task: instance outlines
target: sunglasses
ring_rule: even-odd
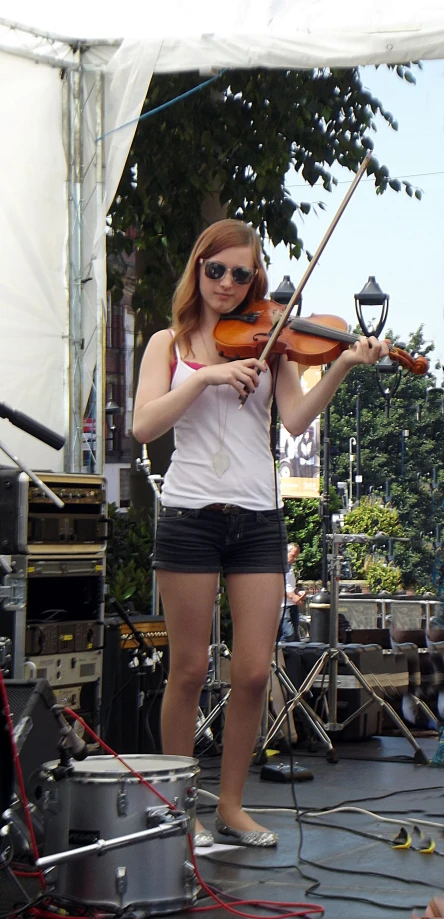
[[[206,277],[212,280],[222,280],[229,271],[234,282],[239,285],[245,285],[249,284],[257,273],[257,270],[255,270],[240,266],[231,269],[220,262],[208,260],[200,259],[200,264],[204,264],[204,272]]]

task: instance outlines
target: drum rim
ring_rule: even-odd
[[[199,771],[199,763],[196,758],[176,755],[146,754],[122,754],[122,758],[137,772],[152,783],[157,779],[165,781],[171,777],[184,778],[194,777]],[[82,761],[72,762],[73,770],[70,774],[70,780],[82,781],[89,779],[113,782],[121,780],[139,782],[140,780],[115,757],[109,754],[88,756]],[[42,763],[41,772],[50,773],[58,764],[58,760]],[[93,761],[105,765],[103,769],[88,768]],[[148,768],[150,760],[157,765],[153,769]],[[115,769],[107,769],[106,766],[115,763]],[[163,768],[161,760],[166,760]]]

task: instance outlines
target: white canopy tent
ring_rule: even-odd
[[[84,408],[93,385],[96,389],[97,431],[103,431],[104,354],[103,329],[106,310],[105,246],[106,214],[113,199],[153,72],[200,71],[207,74],[224,67],[306,68],[401,62],[444,57],[444,7],[441,0],[427,0],[414,12],[401,0],[370,1],[365,5],[347,0],[248,0],[228,0],[222,5],[211,0],[166,0],[106,9],[101,5],[28,4],[3,0],[2,16],[10,14],[14,21],[0,20],[0,111],[4,140],[0,153],[0,222],[3,227],[0,254],[1,376],[0,399],[67,437],[66,447],[60,454],[0,419],[0,439],[32,469],[80,472]],[[97,436],[96,471],[103,469],[103,437]],[[9,463],[8,457],[0,455],[0,463]]]

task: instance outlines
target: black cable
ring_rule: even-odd
[[[47,893],[42,891],[34,898],[27,902],[24,906],[20,907],[13,908],[12,911],[9,908],[7,913],[0,913],[0,919],[14,919],[19,916],[24,916],[28,910],[33,908],[41,904],[43,900],[47,898]]]

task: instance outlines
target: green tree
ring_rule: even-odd
[[[335,162],[355,173],[367,150],[373,148],[372,134],[378,115],[396,131],[398,125],[393,115],[363,87],[358,68],[343,70],[325,68],[313,71],[241,70],[225,72],[209,87],[140,121],[111,211],[112,231],[108,238],[110,289],[120,299],[126,263],[122,255],[137,249],[139,256],[133,306],[150,311],[153,307],[168,315],[171,295],[194,240],[205,224],[205,209],[212,200],[227,216],[243,218],[254,226],[275,245],[284,241],[291,257],[299,257],[304,249],[298,226],[312,205],[292,200],[286,188],[290,168],[312,187],[318,182],[328,191],[336,181],[329,170]],[[184,75],[154,75],[143,110],[143,116],[199,84],[197,72]],[[373,157],[368,172],[373,175],[378,194],[389,188],[421,196],[409,183],[390,178],[389,170]],[[395,68],[399,78],[415,82],[410,66]]]
[[[409,544],[393,543],[396,562],[401,568],[405,586],[436,589],[442,584],[442,563],[438,552],[443,517],[444,469],[442,461],[444,442],[444,422],[442,392],[436,389],[434,375],[418,376],[402,371],[401,380],[387,415],[384,399],[376,383],[374,368],[357,367],[351,372],[336,394],[331,407],[332,473],[336,480],[349,478],[349,438],[356,435],[356,403],[358,386],[360,401],[360,470],[363,477],[363,494],[371,494],[375,506],[387,503],[397,511],[402,528],[409,539]],[[411,353],[419,352],[431,356],[434,346],[425,344],[421,326],[411,337],[406,349]],[[384,377],[383,387],[389,387],[392,380]],[[393,332],[386,335],[394,339]]]
[[[343,527],[343,532],[351,534],[364,534],[370,538],[381,532],[393,540],[397,537],[403,538],[405,534],[398,513],[394,508],[376,503],[370,497],[364,497],[358,506],[351,510],[346,516]],[[378,556],[370,553],[368,544],[350,543],[347,547],[347,554],[350,560],[355,578],[365,578],[368,568],[372,561],[378,561]]]

